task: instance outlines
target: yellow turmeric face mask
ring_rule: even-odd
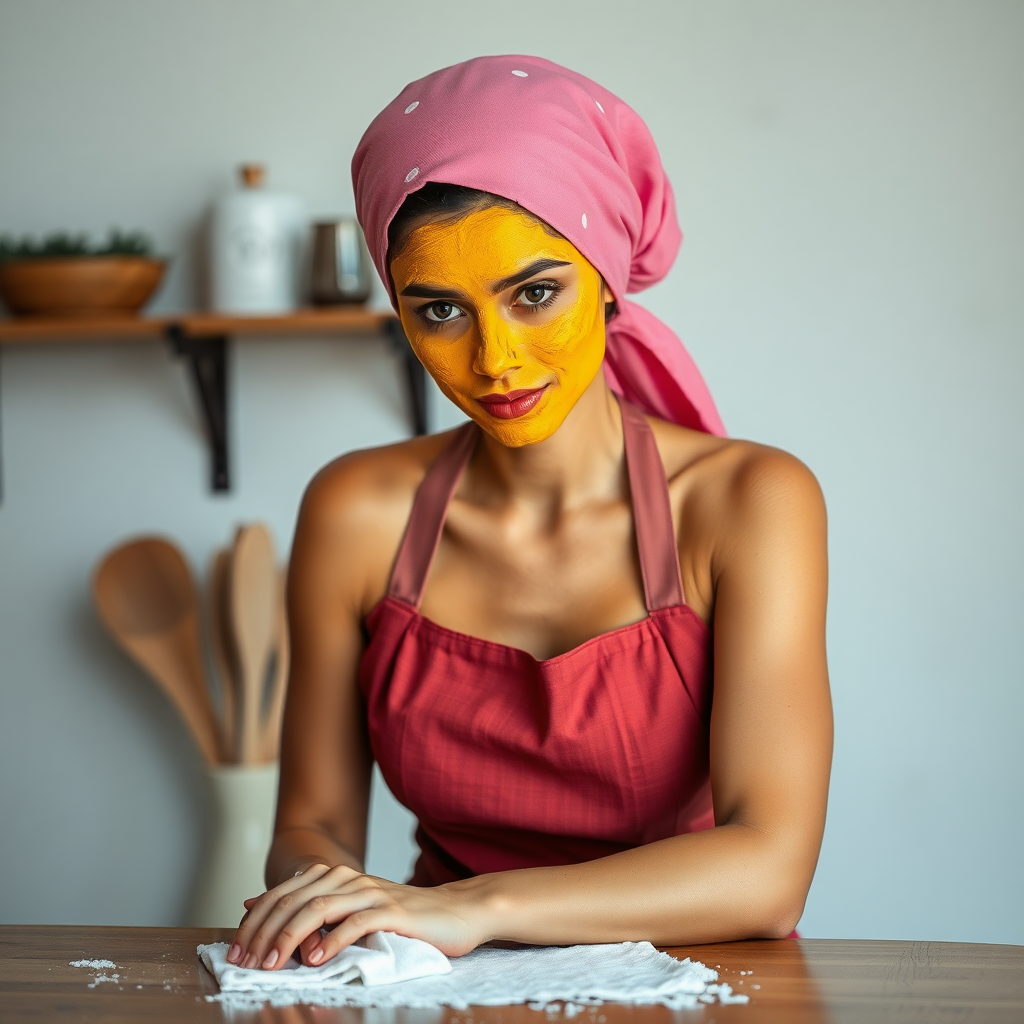
[[[603,364],[605,341],[604,302],[608,296],[599,274],[569,241],[552,236],[534,219],[507,208],[489,207],[451,223],[428,223],[415,229],[390,266],[405,332],[416,354],[443,392],[496,440],[512,448],[545,440],[556,431]]]

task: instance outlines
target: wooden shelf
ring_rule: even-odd
[[[0,320],[0,345],[110,341],[138,341],[165,338],[172,327],[178,328],[187,336],[226,336],[293,333],[309,334],[316,333],[379,332],[396,319],[392,314],[373,311],[360,306],[301,309],[289,314],[261,316],[246,316],[191,312],[154,317],[60,318],[25,317]]]
[[[158,340],[166,335],[164,321],[154,318],[136,318],[69,320],[34,318],[0,320],[0,344],[5,346],[55,342],[123,341]]]
[[[211,456],[211,482],[213,491],[227,491],[230,486],[227,418],[228,374],[227,349],[229,338],[259,335],[322,335],[356,333],[382,334],[390,339],[403,362],[413,430],[417,434],[427,433],[425,371],[409,347],[397,317],[360,306],[300,309],[285,315],[245,316],[190,312],[153,317],[86,318],[22,318],[0,319],[0,346],[153,341],[168,340],[175,354],[188,360],[207,430]]]

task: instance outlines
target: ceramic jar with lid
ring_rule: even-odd
[[[244,314],[279,314],[294,310],[300,303],[300,266],[303,243],[307,228],[300,202],[294,196],[264,188],[265,169],[260,165],[247,163],[240,168],[240,186],[220,197],[213,207],[210,236],[210,305],[217,312]]]

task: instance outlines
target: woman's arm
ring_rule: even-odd
[[[404,487],[408,498],[395,504],[393,488],[380,487],[381,465],[393,481],[397,474],[387,471],[389,451],[345,457],[327,468],[313,480],[303,500],[289,564],[288,609],[292,653],[282,739],[280,785],[274,838],[265,871],[269,890],[313,866],[344,866],[362,872],[364,862],[372,760],[356,673],[363,646],[361,623],[365,608],[379,598],[416,482]]]
[[[647,939],[660,945],[788,935],[799,919],[815,867],[824,824],[831,754],[832,724],[825,655],[826,525],[823,501],[814,477],[795,459],[771,450],[750,448],[730,473],[713,518],[719,523],[711,549],[714,587],[714,695],[711,728],[711,778],[717,827],[708,831],[675,837],[589,863],[495,873],[424,890],[366,876],[352,866],[315,867],[258,900],[238,936],[250,963],[278,967],[301,941],[306,962],[319,963],[367,932],[386,929],[426,939],[453,956],[496,938],[544,945]],[[316,930],[329,923],[338,925],[322,942],[315,940]]]
[[[359,622],[360,555],[352,546],[351,514],[336,471],[314,481],[303,500],[289,564],[288,613],[292,654],[282,737],[281,776],[274,840],[265,872],[269,889],[314,863],[344,864],[361,871],[365,852],[371,761],[356,676],[362,645]]]

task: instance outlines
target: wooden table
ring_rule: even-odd
[[[669,949],[674,956],[691,957],[719,970],[721,980],[750,996],[749,1004],[703,1006],[694,1010],[606,1004],[577,1013],[572,1024],[767,1024],[918,1022],[928,1024],[1024,1021],[1024,946],[814,939],[743,942]],[[459,1011],[334,1009],[300,1006],[230,1014],[204,997],[217,991],[215,982],[200,964],[194,949],[199,942],[228,940],[228,930],[23,926],[4,926],[0,928],[0,1020],[6,1024],[60,1020],[108,1022],[219,1021],[300,1024],[331,1024],[468,1024],[555,1024],[566,1018],[517,1006]],[[88,986],[97,972],[68,966],[75,959],[114,960],[120,980]]]

